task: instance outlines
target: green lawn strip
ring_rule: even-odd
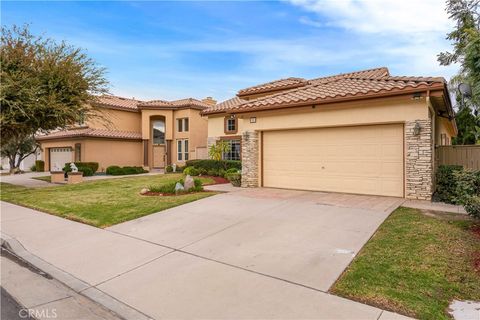
[[[30,179],[34,179],[47,182],[51,182],[51,176],[41,176],[39,177],[33,177]]]
[[[480,240],[471,230],[475,222],[468,220],[462,220],[423,215],[419,210],[400,207],[384,222],[331,290],[335,294],[393,311],[422,319],[449,319],[447,308],[452,299],[480,301],[480,272],[474,270],[473,266],[474,254],[480,252]]]
[[[157,184],[165,184],[183,178],[179,173],[178,174],[160,175],[99,180],[73,185],[65,185],[40,188],[28,188],[1,183],[1,200],[10,202],[81,222],[103,228],[193,201],[216,194],[211,192],[203,192],[174,196],[143,196],[138,193],[142,188]],[[211,183],[213,179],[207,178],[201,178],[203,183]]]

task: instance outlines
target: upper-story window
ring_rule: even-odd
[[[181,119],[177,119],[177,126],[178,132],[188,132],[189,130],[189,119],[187,118],[179,118]]]
[[[164,120],[157,120],[153,121],[153,144],[165,144],[165,124]]]
[[[227,117],[225,119],[225,133],[229,134],[236,133],[237,133],[238,129],[238,120],[237,118]]]

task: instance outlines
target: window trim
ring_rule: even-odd
[[[176,118],[177,126],[177,132],[189,132],[189,118],[187,117],[183,117],[185,118]]]
[[[189,139],[177,139],[176,153],[177,155],[177,161],[183,162],[189,160]],[[180,149],[179,147],[180,145]]]
[[[239,118],[235,117],[228,116],[224,118],[224,130],[225,134],[236,134],[238,131],[238,119]],[[228,130],[228,120],[234,120],[235,122],[235,130]]]

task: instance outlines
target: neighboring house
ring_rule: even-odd
[[[101,96],[94,103],[98,108],[100,117],[91,119],[87,122],[70,129],[54,132],[47,135],[37,136],[37,140],[41,145],[46,170],[52,170],[56,164],[62,168],[65,163],[74,161],[99,162],[99,171],[105,171],[107,167],[112,165],[127,166],[142,166],[148,169],[162,168],[171,164],[184,165],[186,160],[207,157],[206,143],[207,139],[207,118],[200,116],[201,111],[216,103],[210,96],[202,101],[191,98],[173,101],[156,100],[150,101],[142,101],[114,96]]]
[[[30,171],[31,167],[34,165],[36,160],[41,160],[41,150],[36,150],[38,151],[28,156],[23,160],[20,163],[19,169],[23,171]],[[9,159],[5,157],[1,159],[1,164],[2,170],[6,171],[10,170],[10,166]],[[18,155],[17,158],[18,160]]]
[[[283,79],[240,90],[235,97],[211,107],[202,113],[208,116],[208,145],[220,140],[228,141],[232,146],[232,152],[224,155],[224,159],[242,159],[242,186],[249,187],[257,186],[391,196],[419,199],[430,199],[433,191],[434,177],[434,145],[448,144],[457,131],[446,82],[443,78],[419,77],[391,77],[387,68],[374,69],[308,80],[300,78]]]

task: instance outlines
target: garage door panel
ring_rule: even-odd
[[[403,196],[403,124],[388,125],[329,128],[264,132],[263,139],[263,186],[272,187],[327,191],[396,196]]]

